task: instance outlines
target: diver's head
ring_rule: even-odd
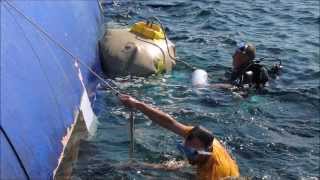
[[[250,43],[241,43],[238,47],[234,53],[232,57],[233,57],[233,69],[235,70],[239,70],[240,68],[249,64],[255,59],[256,51],[256,49],[254,45]]]
[[[212,143],[214,139],[214,137],[211,132],[210,132],[206,129],[200,126],[195,126],[189,133],[186,137],[183,146],[184,150],[184,153],[188,159],[189,163],[193,165],[199,165],[207,161],[211,154],[212,148]]]

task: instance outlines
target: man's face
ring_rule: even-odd
[[[198,138],[193,138],[193,139],[186,141],[185,142],[185,146],[189,148],[192,148],[196,150],[205,150],[205,146],[204,145]],[[197,156],[194,160],[188,159],[188,160],[191,165],[198,165],[204,162],[205,160],[206,159],[199,157],[201,156]]]
[[[246,56],[247,55],[240,52],[236,51],[233,55],[232,58],[233,56],[233,69],[237,70],[238,69],[243,65],[247,63],[248,63],[248,57]]]

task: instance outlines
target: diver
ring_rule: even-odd
[[[204,128],[200,126],[191,126],[183,124],[179,122],[169,115],[149,105],[137,100],[130,96],[122,94],[120,97],[120,101],[127,107],[133,109],[139,110],[152,120],[152,121],[184,138],[184,143],[178,143],[177,147],[185,156],[188,160],[191,165],[197,165],[197,179],[206,180],[214,180],[223,178],[228,177],[239,177],[240,174],[238,166],[236,162],[229,154],[222,144],[209,131]]]
[[[235,51],[231,58],[233,58],[232,65],[232,71],[228,81],[228,83],[222,84],[213,84],[212,87],[218,88],[222,88],[242,90],[250,88],[254,88],[258,90],[262,89],[270,79],[275,77],[279,74],[282,67],[281,62],[278,58],[279,64],[275,64],[270,68],[260,62],[267,58],[262,58],[256,61],[256,49],[254,45],[250,43],[241,43]],[[274,59],[276,58],[271,58]]]

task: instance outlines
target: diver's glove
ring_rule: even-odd
[[[282,69],[282,65],[280,64],[275,64],[270,68],[269,72],[272,74],[279,75]]]

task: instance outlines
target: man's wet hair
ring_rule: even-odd
[[[201,126],[196,126],[192,128],[192,129],[186,137],[186,141],[189,141],[195,138],[197,138],[203,143],[204,143],[206,149],[207,149],[211,146],[214,139],[214,137],[212,133],[208,130],[204,128]]]

